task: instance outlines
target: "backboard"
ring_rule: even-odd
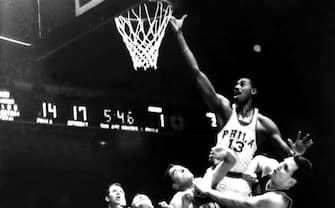
[[[112,22],[112,18],[119,13],[131,6],[139,2],[139,0],[62,0],[38,0],[37,10],[38,18],[38,28],[39,40],[38,44],[40,53],[39,52],[38,60],[40,61],[63,49],[64,48],[69,46],[73,43],[109,23]]]

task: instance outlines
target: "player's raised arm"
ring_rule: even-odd
[[[191,70],[192,77],[195,81],[197,85],[204,100],[208,106],[216,115],[218,122],[219,127],[222,127],[224,121],[225,121],[230,117],[232,110],[230,105],[230,101],[225,97],[221,95],[217,94],[213,86],[206,75],[200,70],[198,63],[188,45],[187,44],[182,31],[183,24],[185,19],[188,15],[184,15],[182,18],[178,19],[172,16],[170,21],[172,28],[176,34],[177,38],[183,54]]]
[[[210,155],[209,157],[220,161],[218,165],[215,167],[212,175],[211,184],[210,184],[212,188],[215,188],[217,185],[226,175],[235,164],[236,162],[236,157],[235,152],[228,148],[224,148],[219,146],[216,146],[211,149]]]
[[[270,119],[264,116],[262,116],[261,123],[263,127],[263,131],[265,131],[268,136],[268,138],[273,140],[277,145],[277,146],[284,157],[287,156],[294,155],[299,154],[297,155],[302,155],[313,143],[312,139],[309,139],[309,134],[306,134],[306,135],[302,137],[301,135],[301,131],[298,132],[297,138],[295,142],[293,143],[291,139],[288,140],[289,144],[289,145],[283,140],[280,132],[279,129],[275,123]]]

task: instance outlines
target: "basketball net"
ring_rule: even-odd
[[[150,68],[157,69],[157,61],[159,53],[159,48],[165,33],[166,28],[172,15],[172,6],[168,2],[159,0],[157,1],[144,2],[135,8],[131,8],[122,15],[114,18],[118,30],[129,52],[132,59],[134,70],[141,69],[146,70]]]

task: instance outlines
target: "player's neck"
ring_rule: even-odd
[[[251,121],[254,113],[254,108],[251,102],[249,102],[243,105],[237,105],[236,111],[237,111],[238,118],[240,121],[247,122],[247,123]]]
[[[192,189],[194,186],[193,182],[194,180],[191,181],[186,183],[185,183],[182,185],[180,185],[180,190],[184,191],[188,189]]]
[[[124,206],[118,204],[114,204],[110,203],[108,204],[108,208],[123,208]]]
[[[274,183],[271,179],[266,185],[266,190],[286,190],[286,188],[282,186],[278,185],[280,184]]]
[[[271,179],[270,181],[268,181],[265,188],[267,191],[274,190],[278,190],[279,189],[276,184],[275,185]]]
[[[253,104],[252,99],[250,99],[245,103],[236,103],[236,105],[237,113],[244,117],[253,112],[254,108]]]

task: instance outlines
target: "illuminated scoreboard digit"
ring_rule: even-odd
[[[163,113],[163,108],[155,106],[148,106],[147,110],[149,113],[149,120],[153,121],[149,124],[149,122],[146,127],[145,125],[145,131],[148,132],[158,132],[158,128],[164,128],[165,126],[165,117]],[[155,123],[158,123],[158,126],[156,127],[155,128]]]
[[[72,108],[72,119],[68,120],[67,121],[67,125],[70,126],[84,127],[88,127],[89,122],[88,124],[87,107],[84,105],[73,105]]]
[[[41,108],[42,106],[42,111],[41,115],[36,118],[36,122],[38,123],[45,124],[53,124],[55,119],[57,118],[57,106],[51,102],[43,102]]]
[[[207,112],[206,115],[206,117],[210,119],[211,123],[211,127],[217,127],[217,122],[215,114],[211,112]]]
[[[139,129],[137,125],[136,127],[136,122],[132,111],[130,110],[124,110],[107,108],[103,110],[104,121],[100,123],[100,127],[104,129],[111,129],[122,130],[135,131],[139,131]]]

